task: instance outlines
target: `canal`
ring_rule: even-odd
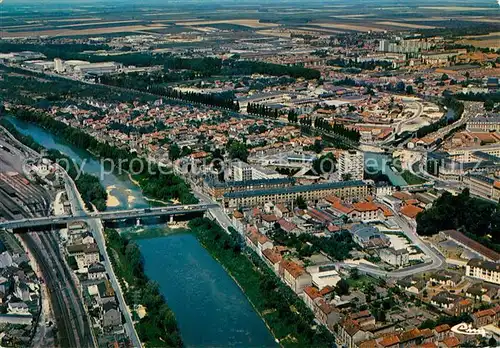
[[[259,316],[254,310],[241,290],[219,263],[215,261],[191,233],[176,233],[160,237],[136,240],[144,259],[145,271],[149,278],[157,282],[165,299],[175,314],[184,344],[189,347],[224,346],[248,346],[271,347],[276,346],[274,339]],[[9,117],[9,119],[22,134],[31,136],[38,143],[48,149],[56,149],[70,157],[79,165],[83,165],[84,172],[98,176],[112,198],[108,200],[108,209],[139,208],[147,207],[150,203],[142,194],[141,190],[124,175],[120,175],[104,170],[102,163],[86,151],[75,147],[38,126]]]

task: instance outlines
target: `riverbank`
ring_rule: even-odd
[[[106,246],[115,273],[125,294],[124,293],[127,304],[131,309],[134,320],[136,320],[135,327],[141,340],[146,346],[155,347],[182,347],[183,344],[174,314],[167,304],[161,294],[157,283],[151,280],[145,275],[140,250],[134,242],[122,236],[115,230],[107,229],[105,232]]]
[[[17,130],[14,125],[7,120],[1,118],[0,125],[2,126],[15,138],[28,147],[39,153],[46,152],[46,157],[55,163],[65,164],[63,167],[71,178],[75,181],[75,184],[81,194],[87,208],[90,210],[95,207],[100,211],[106,210],[106,203],[108,199],[108,194],[96,176],[86,173],[81,173],[78,176],[78,171],[74,162],[67,156],[56,150],[48,150],[28,136],[25,136],[19,132]]]
[[[284,285],[262,260],[252,251],[242,246],[241,236],[237,234],[228,235],[219,225],[206,218],[197,218],[189,222],[188,226],[198,240],[206,249],[224,268],[242,290],[257,312],[265,322],[272,333],[282,346],[303,346],[326,347],[331,346],[334,341],[333,336],[322,326],[318,326],[317,330],[310,328],[315,325],[313,314],[291,289]]]
[[[99,158],[104,158],[120,165],[120,169],[128,172],[137,173],[134,177],[135,181],[139,183],[141,189],[144,195],[161,201],[178,200],[183,204],[194,204],[199,202],[191,192],[189,187],[183,179],[172,173],[163,173],[156,164],[136,155],[127,150],[116,147],[100,141],[79,128],[74,128],[63,123],[55,119],[51,116],[40,110],[29,109],[22,107],[11,108],[10,113],[15,117],[22,121],[35,124],[68,142],[70,144],[81,149],[85,150]]]

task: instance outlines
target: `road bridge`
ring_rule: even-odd
[[[50,216],[37,218],[33,218],[0,222],[0,228],[9,229],[26,229],[65,224],[72,222],[93,219],[99,219],[105,221],[122,220],[126,219],[155,217],[181,215],[192,213],[206,212],[209,209],[219,207],[214,204],[193,204],[191,205],[179,205],[141,209],[119,210],[115,211],[97,212],[80,215],[72,215]]]

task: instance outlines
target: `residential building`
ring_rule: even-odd
[[[466,296],[474,299],[475,300],[490,303],[499,299],[500,297],[500,287],[492,284],[488,284],[483,282],[481,282],[474,284],[466,289]]]
[[[220,182],[215,180],[205,180],[203,187],[204,191],[216,199],[221,199],[225,193],[231,192],[235,192],[270,189],[277,188],[283,188],[292,186],[296,181],[292,178],[275,178],[271,179],[245,180]]]
[[[102,279],[106,278],[106,271],[104,266],[100,263],[93,263],[95,264],[91,264],[88,268],[88,279],[91,280],[95,280]]]
[[[327,303],[323,297],[322,292],[316,288],[312,286],[308,286],[304,288],[304,300],[306,304],[313,312],[315,316],[323,325],[327,326],[331,329],[333,329],[334,325],[340,322],[341,315],[334,307]]]
[[[262,257],[264,261],[277,275],[279,274],[280,264],[282,260],[282,255],[277,251],[273,249],[264,249],[262,252]]]
[[[487,199],[498,201],[500,198],[500,182],[492,178],[483,175],[473,174],[463,176],[462,182],[468,187],[471,194],[477,196]]]
[[[234,181],[248,181],[252,180],[252,166],[242,161],[237,161],[231,162],[231,169],[232,177]]]
[[[86,268],[92,264],[100,261],[100,257],[99,250],[97,244],[78,244],[74,245],[67,246],[67,252],[70,257],[74,257],[77,263],[79,269]]]
[[[498,305],[494,307],[489,309],[477,311],[470,315],[473,321],[474,326],[477,328],[491,324],[495,324],[497,325],[500,320],[500,305]]]
[[[273,189],[226,193],[223,200],[225,208],[236,209],[244,207],[249,207],[262,206],[270,201],[276,204],[282,203],[291,204],[296,201],[299,196],[310,202],[316,202],[328,196],[334,195],[342,199],[360,199],[367,196],[371,192],[371,188],[364,181],[357,181],[328,182],[311,185],[297,185],[285,188],[277,188]]]
[[[348,150],[340,153],[338,161],[338,170],[339,180],[347,176],[352,180],[362,180],[364,176],[364,153],[360,151],[352,150]]]
[[[354,241],[360,246],[367,249],[372,248],[378,248],[387,247],[391,244],[389,238],[379,231],[376,227],[364,224],[356,224],[351,227],[349,231],[351,232]]]
[[[471,259],[466,266],[466,276],[480,279],[484,281],[496,284],[500,284],[500,264],[492,262],[479,259]]]
[[[404,278],[397,281],[397,286],[408,292],[413,294],[418,295],[422,293],[426,286],[425,282],[423,280],[419,279],[414,279],[410,276],[405,278]]]
[[[329,197],[326,197],[325,200],[332,205],[332,210],[339,216],[347,216],[350,220],[354,221],[371,222],[377,221],[381,221],[385,220],[386,216],[384,209],[382,206],[371,201],[365,202],[358,202],[351,204],[344,204],[338,197],[333,196]]]
[[[340,322],[338,326],[338,331],[337,336],[342,345],[347,348],[353,348],[357,347],[357,344],[373,337],[372,333],[368,331],[362,330],[359,324],[355,321],[349,318]]]
[[[405,266],[409,264],[409,253],[407,249],[399,249],[397,250],[391,247],[387,248],[383,248],[378,250],[379,257],[385,262],[396,267],[401,267]]]
[[[462,279],[462,276],[458,273],[453,273],[446,270],[442,270],[431,274],[428,281],[445,286],[451,287],[455,287],[459,284]]]
[[[288,260],[283,260],[280,264],[280,274],[284,282],[298,294],[302,293],[305,287],[312,285],[312,280],[311,276],[303,267],[292,261]]]
[[[271,240],[265,235],[259,232],[255,226],[248,226],[247,231],[245,237],[247,245],[252,249],[261,257],[264,250],[273,248],[273,244]]]
[[[488,115],[483,115],[474,117],[468,120],[466,124],[466,130],[473,132],[485,132],[500,131],[500,114],[492,114]]]
[[[122,324],[122,318],[121,313],[118,308],[116,303],[114,302],[108,302],[102,305],[103,312],[102,319],[102,325],[105,330],[108,328],[118,326]]]

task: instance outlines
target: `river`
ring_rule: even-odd
[[[269,347],[276,346],[274,339],[259,316],[254,310],[236,283],[199,243],[195,237],[188,233],[178,233],[160,237],[136,240],[144,259],[145,271],[149,278],[157,282],[163,295],[175,314],[184,344],[189,347],[214,346],[250,346]],[[108,200],[108,209],[139,208],[150,206],[148,202],[143,196],[140,189],[125,176],[103,170],[102,163],[86,151],[75,147],[38,126],[9,117],[9,119],[22,134],[32,136],[35,141],[48,149],[56,149],[70,157],[79,165],[83,164],[83,171],[99,177],[113,199]]]
[[[406,186],[407,184],[400,174],[391,169],[391,165],[392,159],[390,155],[381,153],[365,152],[365,162],[366,170],[370,172],[370,174],[376,174],[377,171],[379,171],[383,174],[387,175],[392,185],[397,186]]]

